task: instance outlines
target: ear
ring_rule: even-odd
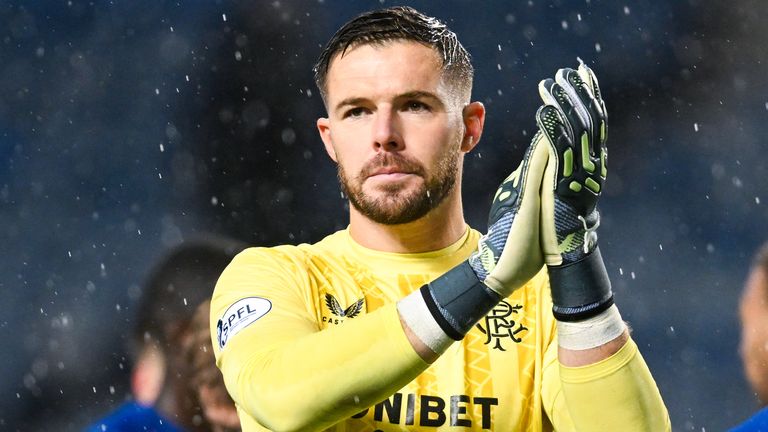
[[[465,127],[465,133],[462,141],[461,150],[464,152],[469,152],[477,145],[480,140],[483,131],[485,118],[485,110],[484,105],[480,102],[473,102],[464,107],[463,112],[463,120]]]
[[[164,385],[165,375],[165,358],[159,349],[149,346],[141,351],[132,370],[131,381],[132,392],[136,401],[140,404],[146,406],[151,406],[155,404],[161,392]]]
[[[333,144],[331,135],[330,120],[327,118],[319,118],[317,121],[317,128],[320,136],[324,144],[326,151],[330,157],[334,162],[338,162]]]

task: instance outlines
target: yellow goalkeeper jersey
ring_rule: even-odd
[[[220,277],[211,302],[211,326],[215,355],[228,389],[236,403],[244,431],[280,430],[377,431],[551,431],[659,431],[670,430],[668,415],[652,377],[633,341],[629,341],[618,353],[595,365],[568,369],[557,362],[556,328],[545,270],[500,303],[470,331],[462,341],[454,343],[434,364],[426,364],[414,351],[403,332],[394,303],[464,261],[476,247],[480,234],[470,229],[452,246],[428,253],[399,254],[374,251],[354,243],[347,230],[334,233],[316,244],[247,249],[236,257]]]

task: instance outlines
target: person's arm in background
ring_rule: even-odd
[[[662,431],[671,429],[668,413],[648,368],[630,336],[614,302],[609,279],[598,247],[596,230],[600,219],[596,206],[607,174],[607,112],[594,74],[583,62],[577,70],[560,69],[555,80],[549,79],[540,82],[539,89],[545,104],[537,113],[537,123],[552,145],[542,191],[542,245],[550,279],[554,315],[557,321],[557,355],[554,346],[549,348],[543,395],[546,410],[558,430],[602,431],[607,430],[638,431]]]

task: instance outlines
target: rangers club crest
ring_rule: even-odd
[[[520,322],[521,318],[520,314],[523,306],[518,304],[513,306],[503,299],[491,312],[487,314],[482,323],[476,324],[476,327],[487,337],[484,343],[487,345],[493,342],[493,348],[502,351],[506,351],[502,344],[502,340],[511,339],[514,343],[518,343],[522,342],[522,337],[530,330]]]

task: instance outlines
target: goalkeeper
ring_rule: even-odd
[[[365,13],[344,25],[327,44],[314,71],[329,117],[317,120],[317,129],[330,157],[337,163],[339,180],[350,205],[350,225],[314,244],[248,249],[236,257],[220,278],[212,300],[211,326],[216,358],[246,431],[270,430],[391,431],[399,430],[590,431],[662,431],[671,429],[665,406],[648,369],[618,312],[597,243],[598,201],[606,175],[606,111],[596,79],[587,65],[563,70],[538,85],[544,104],[535,115],[539,129],[518,168],[502,182],[491,206],[488,232],[483,236],[464,222],[460,188],[464,156],[480,142],[486,111],[480,102],[470,102],[473,72],[468,53],[445,24],[405,6]]]

